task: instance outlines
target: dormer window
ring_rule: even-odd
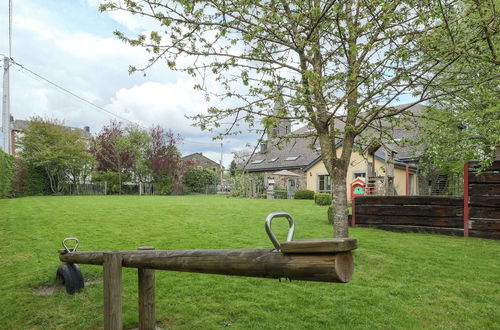
[[[286,158],[285,157],[285,161],[293,161],[297,160],[300,156],[290,156]]]
[[[259,164],[263,162],[265,160],[263,159],[258,159],[253,161],[252,160],[251,164]]]

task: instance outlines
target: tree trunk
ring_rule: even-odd
[[[348,237],[348,223],[347,200],[346,181],[347,171],[347,167],[342,167],[333,169],[330,173],[332,189],[332,211],[333,227],[334,237]]]

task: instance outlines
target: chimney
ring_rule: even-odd
[[[263,142],[260,145],[260,153],[265,153],[267,150],[267,143]]]
[[[87,133],[90,133],[90,127],[88,126],[84,126],[83,130],[84,129]]]

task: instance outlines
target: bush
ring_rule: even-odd
[[[29,164],[18,156],[15,160],[14,170],[12,184],[12,197],[18,197],[50,194],[50,184],[44,170],[38,167]]]
[[[107,194],[118,194],[122,193],[122,189],[120,182],[120,175],[118,172],[106,171],[97,171],[92,173],[92,182],[106,182],[107,188]],[[121,174],[121,181],[122,183],[127,181],[131,178],[129,174]]]
[[[295,193],[294,198],[297,199],[308,199],[313,200],[314,198],[314,191],[308,190],[297,190]]]
[[[4,198],[11,197],[11,192],[12,182],[14,170],[14,157],[0,150],[0,198]]]
[[[207,186],[213,185],[217,185],[220,179],[218,174],[212,170],[195,168],[191,167],[184,178],[184,183],[194,192],[201,193],[205,193]]]
[[[171,177],[167,175],[165,175],[155,180],[155,193],[159,195],[168,195],[172,194],[173,186],[173,181]]]
[[[314,200],[317,205],[329,205],[332,203],[332,199],[331,194],[327,193],[318,193],[314,195]]]

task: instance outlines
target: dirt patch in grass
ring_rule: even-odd
[[[53,295],[59,291],[63,290],[65,289],[63,284],[57,283],[58,284],[50,285],[44,285],[37,287],[33,289],[33,294],[40,296],[48,296]],[[89,279],[84,279],[84,283],[85,287],[101,282],[102,282],[102,279],[98,278],[87,278]]]

